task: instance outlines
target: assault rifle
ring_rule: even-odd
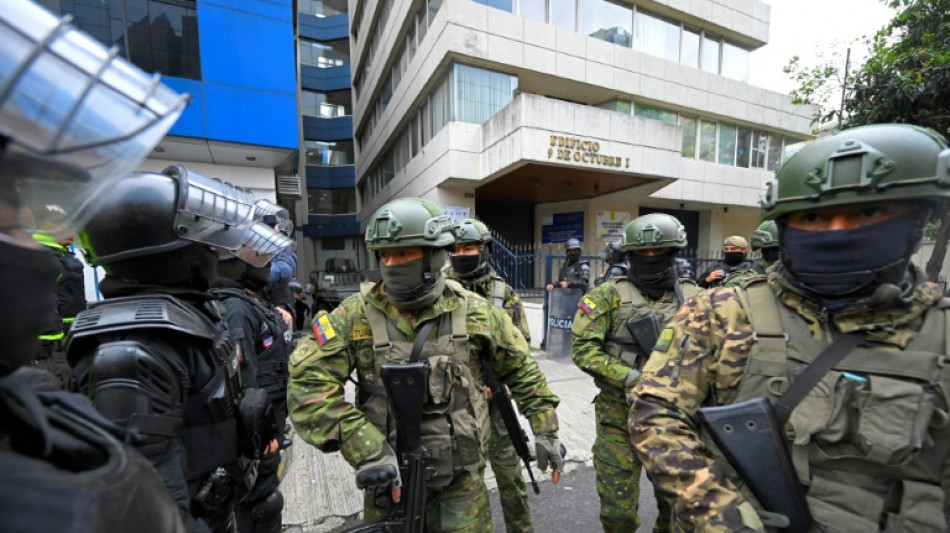
[[[425,514],[428,480],[435,472],[429,465],[430,453],[421,440],[422,409],[427,389],[428,365],[420,361],[401,365],[381,365],[381,376],[397,431],[396,453],[402,482],[401,497],[383,521],[355,526],[344,531],[348,533],[423,533],[425,529]]]
[[[487,362],[483,361],[484,382],[488,393],[489,401],[498,408],[517,455],[520,457],[526,468],[535,494],[540,494],[539,486],[530,467],[530,463],[533,458],[529,448],[529,442],[528,437],[517,418],[508,389],[496,379]],[[557,483],[558,472],[552,472],[552,482]]]

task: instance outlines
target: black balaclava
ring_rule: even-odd
[[[570,250],[566,252],[566,257],[565,266],[573,265],[579,262],[579,259],[581,254],[579,250]]]
[[[787,227],[784,220],[779,220],[781,260],[790,283],[808,295],[817,299],[823,307],[832,310],[844,308],[857,299],[870,295],[882,284],[902,285],[907,281],[911,256],[921,243],[923,222],[929,215],[930,210],[912,210],[899,216],[877,223],[850,229],[826,231],[810,231]]]
[[[676,253],[671,251],[660,255],[641,255],[631,252],[627,254],[629,265],[627,272],[628,279],[654,299],[660,298],[665,292],[673,287],[677,277],[675,270],[673,266]]]
[[[477,278],[487,274],[490,268],[488,248],[483,244],[479,244],[479,253],[475,255],[450,255],[450,261],[456,275],[466,279]]]
[[[746,252],[724,252],[724,263],[731,265],[737,265],[744,261],[746,257]]]
[[[55,284],[62,267],[53,252],[45,247],[41,249],[30,249],[7,242],[3,238],[0,242],[0,272],[6,282],[0,298],[0,343],[3,355],[0,359],[0,376],[5,376],[35,357],[38,346],[37,336],[45,331],[50,313],[56,313]]]
[[[768,263],[771,264],[779,260],[779,247],[771,247],[769,248],[763,248],[761,251],[762,258]]]
[[[399,264],[390,266],[380,264],[380,272],[388,297],[398,309],[406,311],[422,309],[434,303],[443,292],[445,285],[445,279],[440,270],[445,262],[446,250],[440,249],[423,248],[423,258]]]

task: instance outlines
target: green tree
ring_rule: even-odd
[[[790,93],[795,104],[815,104],[820,106],[812,124],[820,128],[834,126],[841,129],[874,123],[910,123],[931,128],[950,137],[950,0],[886,0],[886,4],[896,10],[896,16],[873,36],[857,40],[853,45],[865,47],[869,54],[863,65],[855,66],[845,79],[840,54],[834,54],[816,66],[803,66],[798,57],[793,57],[784,70],[799,86]],[[950,239],[950,209],[944,209],[939,215],[939,228],[933,253],[926,267],[927,275],[936,280],[942,267]],[[844,91],[844,105],[839,107],[841,101],[832,101],[840,89]]]

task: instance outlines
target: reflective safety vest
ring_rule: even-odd
[[[477,473],[481,465],[482,452],[487,444],[489,431],[488,404],[481,385],[482,377],[477,362],[471,360],[466,324],[468,306],[462,286],[453,280],[446,280],[446,284],[460,300],[460,307],[439,317],[436,339],[426,341],[423,345],[419,360],[428,363],[427,390],[420,436],[431,454],[431,465],[435,470],[435,475],[429,482],[428,487],[437,489],[447,486],[456,475],[464,470]],[[359,388],[369,393],[364,401],[357,400],[357,406],[376,427],[387,434],[390,444],[396,445],[396,428],[380,377],[382,364],[404,364],[409,361],[414,341],[402,332],[378,309],[365,303],[373,284],[365,283],[361,288],[364,309],[371,331],[375,360],[375,371],[364,375],[365,380],[358,383]]]
[[[823,530],[861,532],[876,531],[927,532],[946,531],[945,503],[950,449],[950,370],[946,356],[950,351],[950,300],[945,299],[926,312],[919,329],[904,351],[885,344],[879,349],[860,347],[853,350],[831,371],[826,374],[794,410],[785,429],[797,475],[807,491],[807,500],[813,517]],[[779,302],[770,286],[763,280],[755,280],[736,290],[755,331],[757,342],[753,345],[736,397],[725,401],[731,403],[762,396],[774,402],[809,363],[833,341],[813,339],[804,318]],[[713,447],[718,464],[735,477],[735,473]]]

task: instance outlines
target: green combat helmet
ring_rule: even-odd
[[[786,160],[768,185],[762,203],[764,220],[772,220],[790,213],[814,208],[899,200],[950,201],[950,152],[944,139],[932,130],[904,124],[884,124],[855,128],[813,141]]]
[[[387,248],[419,246],[425,248],[448,248],[454,246],[456,240],[454,232],[456,227],[449,216],[445,214],[439,206],[428,200],[417,198],[398,198],[379,208],[370,218],[365,235],[367,250],[375,251]]]
[[[488,227],[480,221],[473,219],[465,219],[458,223],[456,231],[458,244],[478,244],[478,255],[460,255],[452,254],[451,263],[454,270],[454,274],[460,278],[469,279],[476,278],[490,272],[490,264],[492,236]]]
[[[483,222],[473,219],[466,219],[459,222],[456,232],[458,244],[469,243],[476,243],[488,245],[491,243],[491,234],[489,229]]]
[[[751,240],[751,246],[753,250],[773,248],[777,248],[779,239],[777,226],[774,220],[766,220],[760,224],[754,233]]]
[[[625,252],[663,248],[673,248],[682,251],[687,245],[687,239],[685,227],[673,216],[663,213],[653,213],[638,217],[627,225],[619,248]]]

